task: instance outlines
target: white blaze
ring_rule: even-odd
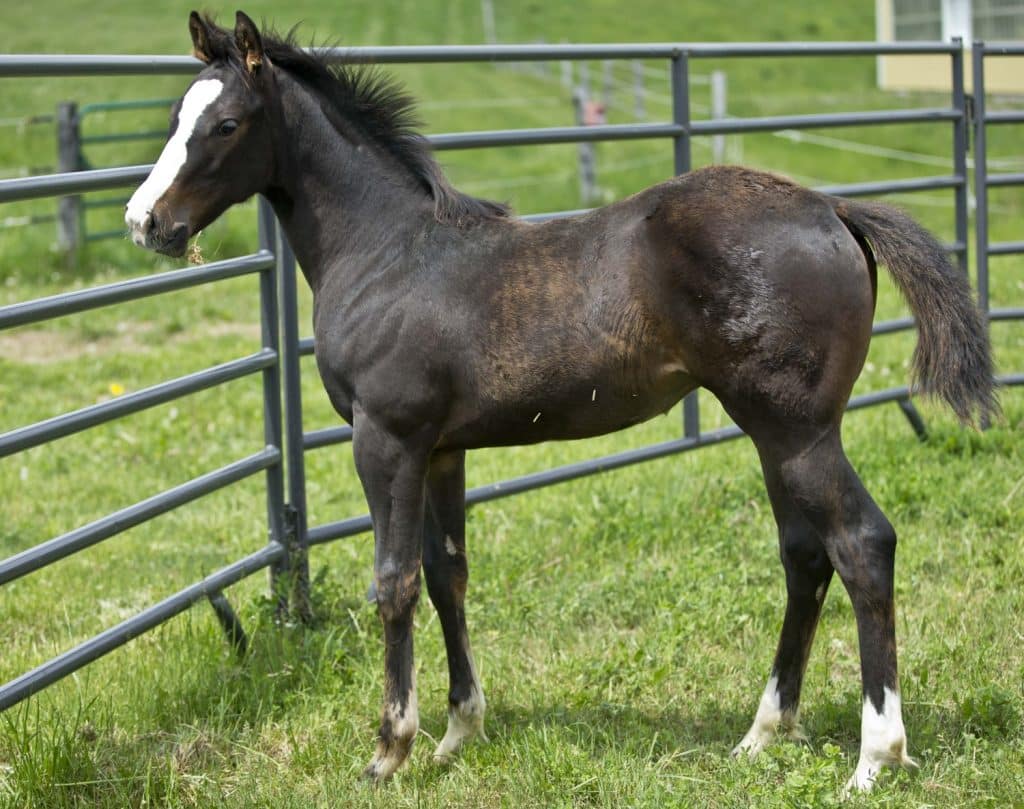
[[[153,207],[174,181],[187,158],[187,144],[203,111],[223,92],[223,81],[216,79],[208,79],[195,82],[184,96],[179,114],[177,129],[167,143],[148,177],[132,196],[126,208],[125,221],[132,233],[133,241],[140,246],[145,246],[145,235],[148,228],[148,219]]]

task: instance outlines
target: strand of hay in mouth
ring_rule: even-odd
[[[187,254],[187,260],[190,265],[199,265],[204,263],[204,259],[201,248],[199,244],[199,238],[202,234],[202,230],[197,234],[195,239],[189,247]]]

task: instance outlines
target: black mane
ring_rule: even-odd
[[[270,61],[304,83],[327,101],[343,120],[358,129],[411,173],[435,201],[435,217],[441,223],[466,224],[474,220],[502,218],[510,214],[508,206],[462,193],[451,186],[432,154],[430,144],[417,130],[420,124],[414,110],[414,101],[393,77],[373,68],[328,64],[327,49],[306,50],[297,45],[294,28],[282,36],[269,28],[261,32],[263,50]],[[212,60],[225,62],[242,70],[241,58],[232,33],[219,27],[208,14],[205,19],[210,31],[208,46]]]

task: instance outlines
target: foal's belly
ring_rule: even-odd
[[[673,363],[639,374],[619,371],[598,376],[555,380],[548,387],[540,386],[512,399],[497,399],[488,396],[485,388],[473,401],[455,407],[441,439],[440,447],[469,449],[482,447],[530,444],[551,440],[569,440],[598,436],[626,428],[667,412],[698,384],[681,365]]]

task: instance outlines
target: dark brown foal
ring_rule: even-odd
[[[376,598],[384,635],[384,703],[376,752],[365,771],[373,781],[388,778],[407,758],[419,726],[412,637],[422,569],[444,633],[450,676],[448,729],[434,756],[445,761],[482,729],[485,705],[466,630],[465,451],[473,448],[592,436],[623,428],[664,412],[697,387],[710,389],[757,446],[778,527],[788,600],[775,662],[753,726],[736,751],[756,754],[780,727],[795,728],[802,677],[832,571],[837,571],[853,602],[860,640],[863,704],[861,757],[849,785],[869,789],[883,764],[908,764],[897,675],[893,595],[894,532],[848,463],[839,438],[844,408],[867,353],[875,304],[876,255],[885,263],[918,320],[919,340],[913,364],[920,386],[946,400],[964,421],[996,411],[987,336],[964,276],[950,265],[939,243],[907,216],[887,206],[830,198],[778,177],[737,167],[713,167],[684,175],[582,216],[530,226],[499,205],[460,194],[449,185],[411,121],[409,101],[389,81],[371,73],[336,67],[274,35],[262,35],[241,11],[231,32],[194,13],[189,21],[195,53],[206,65],[174,110],[172,135],[152,174],[129,202],[125,219],[137,244],[174,255],[182,255],[190,237],[234,203],[261,192],[272,202],[314,294],[315,355],[325,388],[337,412],[354,426],[353,451],[374,526]]]

